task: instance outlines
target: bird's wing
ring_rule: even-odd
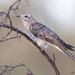
[[[62,40],[61,40],[55,32],[44,25],[40,24],[42,23],[34,22],[36,23],[32,23],[29,27],[29,32],[30,30],[31,34],[40,39],[49,44],[51,44],[58,47],[58,48],[63,47],[61,48],[66,48],[73,51],[72,47],[73,48],[75,47],[72,46],[67,44]]]
[[[33,23],[35,24],[31,24],[29,27],[29,32],[30,30],[31,34],[40,39],[44,41],[49,44],[51,44],[55,47],[59,49],[61,51],[65,53],[72,59],[75,61],[75,59],[74,55],[71,54],[68,50],[68,49],[72,51],[75,51],[75,50],[72,49],[75,48],[75,47],[72,46],[67,44],[62,40],[60,39],[56,33],[52,30],[46,27],[46,26],[39,23]]]
[[[41,25],[43,24],[36,22],[38,23],[34,23],[33,25],[33,23],[29,26],[29,30],[31,33],[31,34],[40,39],[46,42],[47,43],[49,43],[55,45],[60,43],[64,43],[65,42],[61,40],[54,31],[48,28],[44,25]]]

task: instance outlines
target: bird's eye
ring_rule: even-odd
[[[27,18],[27,16],[24,17]]]

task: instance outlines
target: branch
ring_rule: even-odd
[[[1,42],[3,42],[3,39],[7,37],[12,31],[12,30],[8,32],[0,41]]]
[[[23,32],[19,30],[18,29],[13,27],[14,26],[9,27],[11,26],[3,23],[0,23],[0,27],[4,27],[9,29],[12,28],[12,30],[16,32],[16,31],[22,35],[29,41],[37,48],[39,48],[37,49],[41,52],[42,56],[43,54],[52,66],[55,71],[56,75],[60,75],[60,74],[56,66],[54,61],[52,61],[52,60],[45,51],[40,48],[37,44],[37,43],[33,41],[30,37]]]
[[[0,72],[0,75],[4,74],[4,73],[9,71],[9,72],[15,69],[15,68],[22,66],[25,67],[27,69],[27,75],[34,75],[31,71],[23,62],[20,61],[20,63],[17,65],[16,66],[8,66],[8,65],[3,65],[3,66],[0,66],[1,68],[3,68],[2,71]],[[3,67],[4,67],[4,68]]]

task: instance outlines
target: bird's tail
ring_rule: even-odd
[[[67,48],[60,48],[63,52],[67,54],[71,59],[75,61],[75,56],[70,53]],[[68,45],[71,47],[73,46]],[[72,49],[72,51],[73,51],[73,50]]]
[[[72,51],[75,51],[74,48],[75,50],[75,47],[71,45],[65,43],[65,47],[70,50]]]

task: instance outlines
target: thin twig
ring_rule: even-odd
[[[9,16],[9,14],[12,8],[16,3],[21,1],[22,0],[17,0],[16,2],[11,5],[8,11],[7,16]],[[16,8],[18,8],[18,7],[20,3],[19,3]]]
[[[28,71],[27,70],[27,75],[34,75],[28,67],[21,61],[20,60],[21,65],[22,63],[23,65]]]
[[[18,2],[19,2],[15,9],[15,11],[18,7],[21,1],[22,0],[17,0],[16,2],[11,5],[8,11],[4,20],[5,21],[7,17],[9,19],[10,25],[11,26],[12,26],[12,22],[10,16],[9,17],[10,11],[11,11],[13,6]]]
[[[8,39],[0,40],[0,43],[8,40],[17,38],[17,36],[9,38]]]
[[[8,17],[10,24],[10,26],[12,26],[12,22],[10,17],[9,14],[13,6],[18,2],[19,2],[17,6],[16,5],[16,9],[17,9],[21,1],[22,0],[18,0],[13,4],[11,5],[6,16],[7,17]]]
[[[53,61],[55,65],[55,54],[53,52]]]
[[[7,71],[11,71],[18,67],[22,66],[25,67],[28,71],[27,70],[27,75],[34,75],[31,71],[24,63],[20,61],[20,63],[18,65],[14,66],[10,66],[6,65],[0,66],[1,67],[5,69],[2,69],[1,73],[0,71],[0,75],[1,75],[7,72]]]
[[[8,13],[2,12],[0,12],[0,15],[5,14],[6,15]]]
[[[0,41],[0,42],[4,41],[2,40],[7,37],[12,31],[12,30],[8,32]]]

